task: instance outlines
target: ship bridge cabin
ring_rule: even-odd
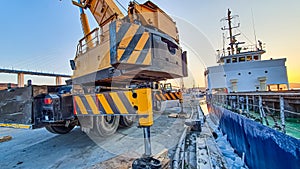
[[[217,50],[217,63],[222,64],[227,64],[243,62],[258,61],[262,60],[261,59],[261,55],[265,53],[265,49],[264,51],[262,45],[258,48],[255,46],[251,45],[243,48],[238,48],[236,49],[236,53],[232,54],[230,51],[230,47],[228,51],[228,52],[223,51],[223,52],[221,55],[219,50]]]
[[[218,58],[220,59],[216,62],[222,64],[227,64],[243,62],[256,61],[261,60],[261,55],[265,52],[263,51],[258,51],[254,52],[246,52],[233,55],[231,55]]]

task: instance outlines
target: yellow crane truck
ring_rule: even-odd
[[[65,134],[71,131],[75,126],[80,126],[84,132],[91,132],[97,135],[104,136],[112,135],[117,129],[119,125],[126,127],[131,126],[134,118],[138,118],[138,125],[144,129],[145,141],[150,139],[150,127],[153,123],[153,109],[157,100],[170,100],[181,99],[181,92],[165,93],[159,89],[159,82],[163,80],[187,77],[187,59],[186,52],[183,52],[179,44],[179,38],[176,23],[166,13],[153,3],[148,1],[143,4],[130,1],[126,17],[121,11],[113,0],[80,0],[72,3],[80,8],[80,17],[84,34],[83,38],[79,40],[74,60],[69,61],[73,73],[72,77],[65,86],[40,86],[30,85],[20,88],[12,88],[0,91],[0,126],[34,129],[44,127],[50,132],[58,134]],[[91,31],[86,13],[88,9],[100,26]],[[151,150],[147,146],[145,156],[151,156]]]

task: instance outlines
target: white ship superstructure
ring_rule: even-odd
[[[232,29],[237,28],[231,26],[231,22],[234,17],[232,16],[230,11],[228,9],[228,16],[224,19],[228,21],[229,28],[222,28],[222,30],[229,30],[230,47],[227,48],[227,53],[223,48],[223,52],[218,51],[217,58],[217,63],[220,65],[216,66],[208,67],[205,72],[207,87],[210,92],[218,91],[229,92],[238,92],[261,91],[272,91],[285,90],[289,89],[286,67],[285,65],[286,59],[276,59],[262,60],[262,56],[265,52],[265,51],[260,40],[257,46],[256,45],[249,47],[242,47],[238,46],[245,43],[241,42],[237,42],[235,37],[238,35],[232,35]]]

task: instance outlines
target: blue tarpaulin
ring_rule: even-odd
[[[210,107],[210,112],[218,117],[219,121],[219,126],[224,134],[226,134],[229,142],[237,152],[240,156],[245,152],[245,161],[248,167],[254,169],[300,169],[300,140],[297,139],[275,130],[231,111],[217,106]]]

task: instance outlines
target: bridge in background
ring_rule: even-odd
[[[68,78],[72,77],[70,75],[60,74],[51,73],[37,72],[32,71],[20,70],[8,69],[0,68],[0,73],[4,73],[17,74],[18,78],[18,87],[24,87],[24,76],[25,74],[28,75],[45,76],[50,77],[55,77],[56,79],[56,85],[58,85],[62,84],[62,77]]]

